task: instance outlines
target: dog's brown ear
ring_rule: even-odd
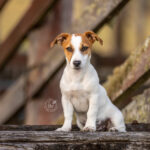
[[[98,41],[102,46],[103,44],[103,40],[96,34],[92,31],[88,31],[84,33],[84,34],[88,39],[91,43],[92,44],[96,41]]]
[[[65,41],[66,39],[67,41],[67,37],[68,38],[70,34],[66,33],[63,33],[59,34],[50,44],[51,49],[55,44],[59,44],[62,45]]]

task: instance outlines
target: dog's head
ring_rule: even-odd
[[[64,48],[64,52],[66,57],[67,63],[72,67],[70,68],[76,69],[80,69],[84,67],[90,60],[91,56],[91,48],[94,42],[97,41],[102,45],[103,43],[102,39],[95,34],[95,33],[91,31],[88,31],[82,34],[74,34],[62,33],[55,38],[51,43],[50,45],[52,48],[55,44],[59,44]]]

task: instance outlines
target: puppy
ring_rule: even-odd
[[[126,131],[123,116],[121,112],[117,107],[113,105],[111,101],[107,95],[106,91],[103,86],[99,83],[99,79],[96,71],[90,62],[91,54],[91,49],[93,42],[98,41],[102,46],[103,42],[102,39],[95,34],[93,31],[88,31],[82,34],[73,34],[63,33],[59,35],[52,41],[51,46],[52,48],[56,44],[60,44],[64,48],[64,52],[66,57],[66,61],[67,63],[62,76],[60,83],[60,87],[62,95],[62,103],[64,114],[65,119],[64,123],[62,127],[57,129],[57,131],[70,131],[72,127],[72,122],[73,112],[75,112],[77,126],[83,131],[96,131],[96,127],[107,119],[111,120],[113,126],[108,130],[112,131],[116,131],[124,132]]]

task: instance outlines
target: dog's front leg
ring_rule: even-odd
[[[72,124],[73,111],[73,107],[70,101],[71,100],[66,99],[66,97],[64,96],[62,96],[62,103],[64,114],[64,120],[65,118],[63,126],[60,128],[56,129],[56,131],[66,131],[66,132],[71,130]]]
[[[87,120],[85,125],[83,129],[83,131],[96,131],[96,121],[98,110],[98,105],[99,107],[98,102],[98,96],[99,95],[95,94],[91,96],[89,100],[89,108],[87,114]]]

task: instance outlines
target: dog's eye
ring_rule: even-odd
[[[65,48],[68,50],[66,51],[73,52],[73,49],[70,47]]]
[[[88,48],[87,46],[83,46],[81,49],[82,52],[86,51]]]

